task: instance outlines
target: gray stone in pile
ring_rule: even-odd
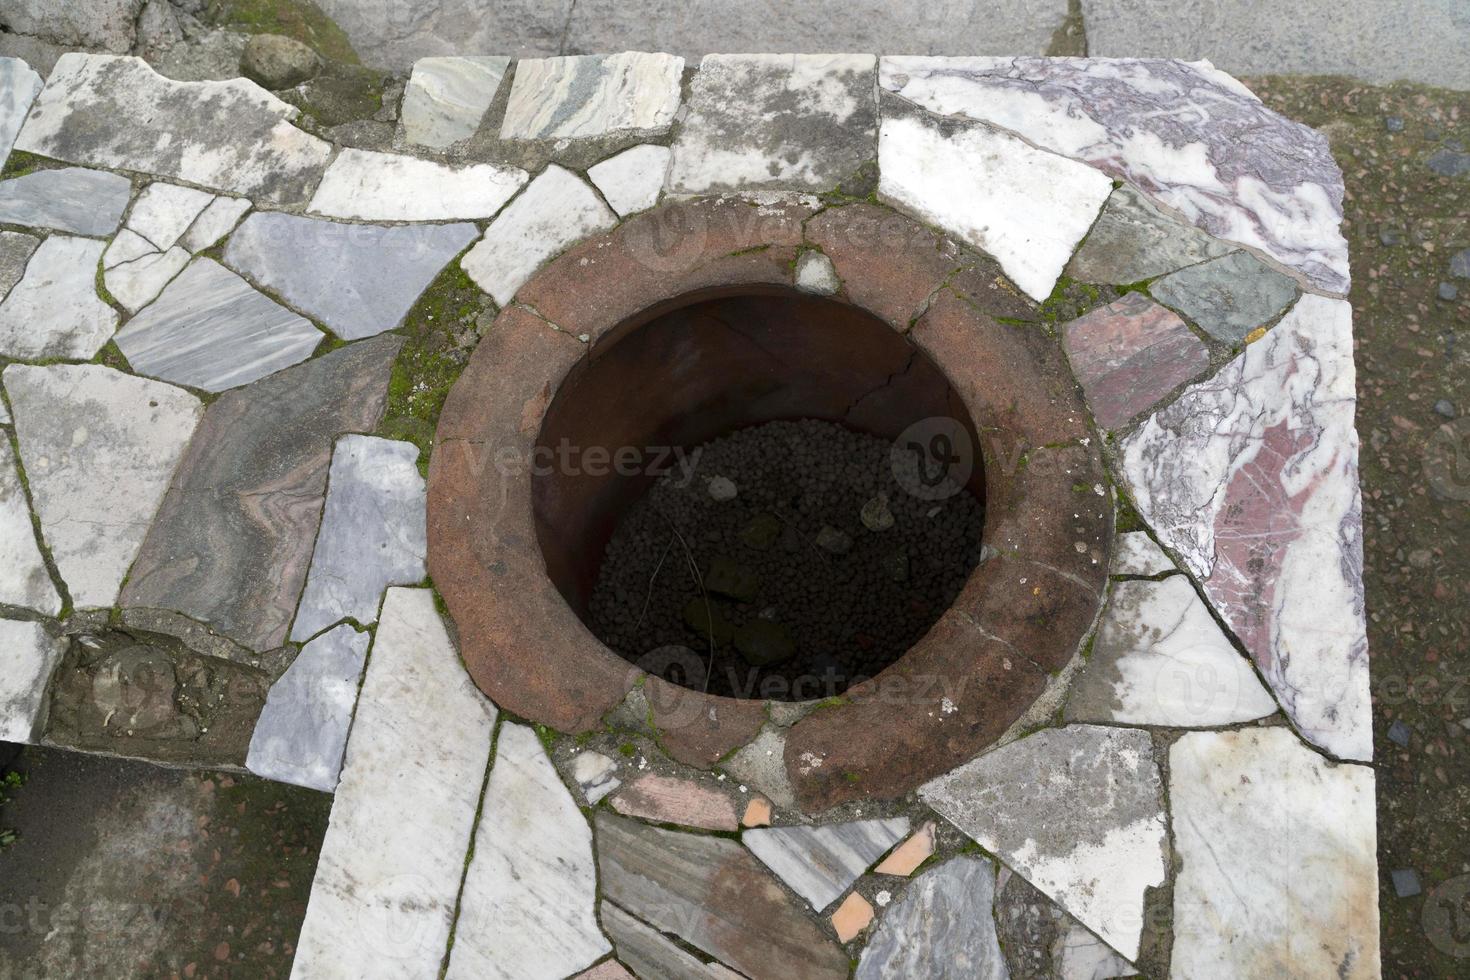
[[[38,170],[0,183],[0,222],[44,228],[88,236],[108,236],[117,229],[131,195],[131,182],[120,175],[78,167]]]
[[[1297,285],[1292,279],[1270,268],[1248,252],[1238,251],[1173,273],[1155,282],[1149,289],[1155,298],[1187,316],[1213,337],[1223,343],[1238,344],[1252,331],[1279,316],[1298,297]]]
[[[909,832],[909,819],[899,817],[885,820],[868,820],[821,826],[796,826],[750,830],[742,837],[746,846],[790,887],[804,898],[818,911],[825,909],[885,853]]]
[[[404,92],[401,109],[401,129],[407,142],[435,149],[442,149],[473,135],[494,98],[509,67],[510,59],[502,56],[481,56],[477,57],[427,57],[415,62]]]
[[[855,973],[856,980],[892,980],[923,977],[927,980],[1006,980],[1008,972],[996,933],[992,908],[995,897],[996,870],[988,859],[965,856],[951,860],[920,875],[886,913],[863,952]]]
[[[265,778],[327,792],[335,790],[370,639],[370,635],[345,624],[320,635],[304,646],[287,671],[272,685],[252,736],[246,763],[248,770]]]
[[[47,634],[39,622],[0,619],[0,741],[28,744],[34,741],[45,715],[48,686],[52,675],[64,652],[65,642]]]
[[[135,371],[215,393],[249,383],[307,359],[324,336],[308,321],[251,287],[244,279],[205,256],[194,261],[116,335],[116,343]]]
[[[130,575],[121,603],[127,607],[168,609],[190,616],[258,652],[278,648],[284,641],[306,577],[321,516],[333,444],[342,433],[374,430],[382,415],[392,363],[403,340],[397,337],[383,337],[347,346],[222,396],[209,407],[198,433],[182,461]]]
[[[8,231],[0,231],[0,300],[4,299],[11,289],[21,280],[27,263],[40,243],[40,239],[23,233]]]
[[[228,241],[223,262],[317,319],[343,339],[360,339],[395,328],[445,265],[477,236],[479,230],[472,224],[393,226],[342,223],[275,212],[257,212],[246,219]]]
[[[0,307],[0,353],[13,358],[32,359],[51,358],[90,359],[102,348],[116,328],[119,315],[96,295],[96,269],[106,244],[99,240],[52,234],[31,255],[20,282],[11,288]]]
[[[338,440],[333,454],[324,513],[306,583],[290,638],[304,641],[327,626],[350,618],[361,624],[375,623],[383,591],[390,585],[414,585],[426,575],[426,484],[417,467],[419,448],[409,443],[350,433]]]
[[[5,165],[14,140],[19,132],[36,94],[42,89],[43,82],[39,74],[18,58],[0,57],[0,169]]]
[[[1198,229],[1168,216],[1133,187],[1123,186],[1113,191],[1096,223],[1068,266],[1067,275],[1090,283],[1129,284],[1155,278],[1185,267],[1228,254],[1233,248]]]
[[[704,962],[665,937],[662,933],[610,903],[603,903],[601,910],[602,926],[615,946],[618,958],[625,963],[643,980],[731,980],[737,975],[717,964]]]

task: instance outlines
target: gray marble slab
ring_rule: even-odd
[[[120,175],[77,167],[67,167],[37,171],[0,182],[0,222],[30,226],[96,237],[109,235],[118,228],[131,195],[131,183]]]
[[[614,54],[519,60],[500,133],[502,139],[562,139],[602,136],[618,132],[660,133],[669,129],[680,103],[684,59],[667,54],[627,51]]]
[[[1131,186],[1125,185],[1113,191],[1091,231],[1067,267],[1068,275],[1088,283],[1131,284],[1158,277],[1190,265],[1227,254],[1235,247],[1211,237],[1193,226],[1169,216]]]
[[[52,675],[65,650],[65,642],[48,635],[39,622],[0,619],[0,741],[27,744],[34,742],[45,717],[47,688]]]
[[[2,300],[21,279],[28,261],[40,244],[40,239],[23,233],[10,231],[0,231],[0,300]]]
[[[756,829],[746,832],[743,839],[747,847],[789,886],[809,902],[818,911],[824,910],[843,894],[853,882],[909,832],[908,818],[899,817],[885,820],[869,820],[819,826],[798,826]]]
[[[98,240],[53,234],[36,249],[25,266],[25,273],[0,304],[0,353],[10,357],[26,359],[59,358],[88,359],[95,355],[113,334],[118,322],[118,313],[98,297],[95,284],[97,266],[106,244]]]
[[[426,57],[415,62],[404,92],[400,116],[401,129],[407,142],[435,149],[442,149],[473,135],[494,98],[509,67],[510,59],[502,56],[466,56],[462,57]]]
[[[1278,316],[1296,299],[1298,292],[1295,282],[1244,251],[1238,251],[1173,273],[1155,282],[1150,289],[1155,298],[1190,318],[1214,338],[1224,343],[1239,344],[1255,329],[1265,325]]]
[[[0,439],[0,603],[27,608],[52,617],[61,611],[62,603],[40,551],[32,522],[30,507],[20,480],[15,457],[8,440]]]
[[[927,980],[1007,980],[1009,973],[999,943],[993,917],[996,876],[994,864],[983,858],[962,855],[923,873],[911,884],[900,900],[887,910],[859,959],[854,980],[904,980],[923,977]]]
[[[13,143],[19,132],[35,96],[39,93],[43,85],[42,77],[23,61],[13,57],[0,57],[0,169],[6,164]]]

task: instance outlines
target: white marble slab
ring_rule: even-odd
[[[607,55],[587,55],[519,60],[500,134],[503,139],[558,139],[602,136],[619,132],[657,133],[669,129],[679,105],[684,60],[673,55],[630,51]]]
[[[386,980],[438,980],[489,760],[496,709],[473,685],[458,658],[427,589],[389,589],[369,661],[291,973],[297,980],[357,980],[369,976]]]
[[[0,223],[17,224],[95,237],[109,235],[118,227],[131,195],[131,183],[120,175],[78,167],[39,170],[0,182]]]
[[[502,56],[447,56],[421,58],[415,62],[405,89],[400,111],[401,129],[406,142],[435,149],[442,149],[473,135],[495,96],[509,67],[510,59]]]
[[[907,834],[910,826],[906,817],[858,821],[818,826],[794,826],[749,830],[743,836],[744,843],[757,857],[818,911],[824,910],[843,894],[852,883]]]
[[[23,276],[26,265],[42,240],[29,234],[10,231],[0,231],[0,300],[3,300]]]
[[[51,676],[65,652],[65,641],[49,636],[38,622],[0,619],[0,741],[30,744],[39,736],[46,712],[46,692]]]
[[[126,227],[149,242],[159,251],[166,251],[174,246],[204,210],[214,199],[214,195],[196,189],[154,181],[145,188],[134,203],[126,221]]]
[[[0,168],[4,167],[15,139],[19,132],[35,96],[42,90],[43,82],[42,77],[19,58],[3,57],[0,61]]]
[[[98,297],[95,284],[97,268],[107,244],[103,241],[52,234],[32,253],[21,281],[12,288],[0,305],[0,354],[13,358],[30,359],[53,358],[90,359],[104,346],[118,325],[118,313]]]
[[[0,603],[27,608],[52,617],[60,612],[62,603],[40,552],[31,518],[31,510],[19,477],[14,454],[7,439],[0,438]]]
[[[528,180],[528,174],[519,168],[485,163],[456,166],[390,153],[344,148],[329,166],[308,208],[311,212],[330,217],[392,221],[430,221],[492,217]]]
[[[190,251],[196,253],[212,246],[232,230],[252,204],[246,199],[220,196],[214,199],[201,213],[181,240],[181,244]]]
[[[149,251],[139,256],[109,265],[111,249],[104,257],[104,284],[113,298],[131,312],[135,312],[154,300],[170,281],[180,273],[190,260],[190,253],[181,247],[173,246],[165,252]]]
[[[1365,766],[1331,763],[1301,744],[1289,729],[1275,728],[1228,732],[1186,734],[1170,750],[1170,793],[1175,840],[1183,865],[1175,884],[1171,976],[1178,979],[1216,976],[1237,978],[1334,977],[1346,980],[1376,980],[1380,975],[1374,773]]]
[[[588,171],[588,176],[612,209],[622,217],[653,207],[657,202],[664,183],[670,160],[670,151],[668,147],[642,143],[594,165]]]
[[[1027,294],[1039,301],[1049,296],[1077,244],[1087,232],[1112,190],[1112,182],[1099,171],[1070,159],[1038,149],[1013,136],[981,126],[945,124],[919,115],[883,120],[879,140],[880,198],[995,256],[1008,276]]]
[[[1119,533],[1115,538],[1111,574],[1117,576],[1153,576],[1178,570],[1172,560],[1145,531]]]
[[[595,805],[610,793],[617,789],[621,783],[616,774],[618,766],[615,760],[603,754],[591,751],[584,751],[577,756],[572,765],[572,775],[581,790],[588,805]]]

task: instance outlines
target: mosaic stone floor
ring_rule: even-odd
[[[395,154],[337,146],[295,125],[296,110],[248,81],[172,83],[135,58],[65,54],[44,83],[20,61],[0,60],[0,148],[15,153],[0,185],[0,345],[6,438],[0,463],[0,612],[8,669],[0,679],[0,737],[180,764],[231,766],[336,794],[295,964],[296,976],[729,977],[1221,976],[1378,976],[1375,844],[1352,347],[1341,177],[1320,135],[1269,112],[1239,83],[1204,63],[1118,60],[709,55],[696,69],[669,55],[420,60],[403,95]],[[1011,290],[1067,355],[1110,469],[1076,494],[1117,508],[1104,609],[1093,635],[1048,683],[1047,711],[988,751],[899,800],[860,800],[821,814],[798,808],[787,768],[824,762],[787,752],[786,733],[812,706],[764,711],[742,749],[717,759],[693,757],[652,726],[639,688],[594,728],[562,737],[500,711],[468,679],[427,578],[422,448],[381,429],[393,385],[414,384],[399,325],[448,268],[462,269],[490,312],[518,310],[518,291],[545,261],[651,207],[709,196],[819,213],[891,208],[935,227],[949,248],[913,312],[918,321],[987,255],[1004,271],[984,288]],[[804,226],[791,284],[860,303],[873,275]]]

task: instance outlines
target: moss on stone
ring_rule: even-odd
[[[276,34],[292,38],[310,46],[326,59],[357,65],[360,60],[345,32],[310,0],[210,0],[207,17],[211,22],[249,33]]]

